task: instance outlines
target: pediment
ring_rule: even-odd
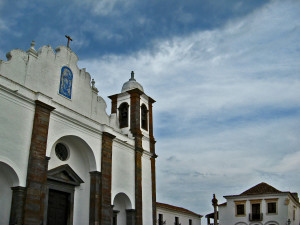
[[[68,184],[75,186],[79,186],[81,183],[85,183],[84,182],[71,167],[67,164],[65,164],[52,169],[47,171],[47,179],[63,183]]]

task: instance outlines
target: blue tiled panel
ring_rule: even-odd
[[[60,81],[59,94],[60,94],[70,99],[71,99],[72,87],[73,75],[71,69],[65,66],[61,68],[61,76]]]

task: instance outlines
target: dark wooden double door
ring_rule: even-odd
[[[68,193],[51,189],[49,189],[48,200],[47,221],[47,225],[68,225],[68,222],[70,214],[70,193]]]

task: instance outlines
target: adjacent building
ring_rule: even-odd
[[[0,224],[49,225],[85,225],[89,224],[114,225],[156,225],[155,144],[153,133],[152,105],[155,101],[145,93],[143,87],[135,80],[133,71],[130,79],[123,85],[120,93],[111,95],[111,113],[107,114],[106,103],[99,93],[91,76],[85,69],[77,68],[78,57],[69,47],[61,46],[54,50],[49,46],[43,46],[37,52],[34,41],[26,52],[16,49],[7,53],[7,61],[0,60],[0,218]]]
[[[158,203],[158,201],[156,205],[157,207],[157,225],[201,225],[201,221],[202,215],[193,212],[184,208],[179,207],[163,203]]]
[[[222,225],[300,225],[300,205],[298,195],[297,193],[293,193],[286,191],[280,191],[266,183],[261,183],[253,187],[238,195],[223,196],[227,201],[224,203],[219,205],[219,224]]]

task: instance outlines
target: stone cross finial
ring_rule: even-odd
[[[93,78],[91,82],[92,86],[92,90],[96,91],[97,93],[98,91],[98,90],[95,86],[95,82]]]
[[[31,43],[31,49],[35,50],[35,47],[34,49],[35,45],[35,41],[33,40]]]
[[[31,43],[30,47],[26,52],[31,55],[36,57],[37,55],[37,53],[35,49],[35,43],[34,39]]]

